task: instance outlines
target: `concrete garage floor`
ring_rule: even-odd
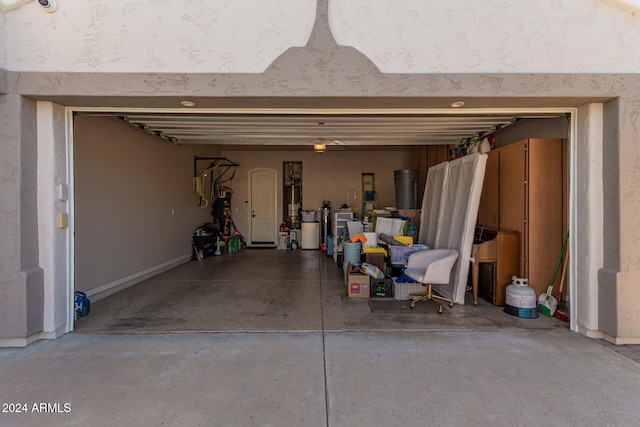
[[[342,268],[318,251],[281,251],[273,249],[249,249],[242,252],[207,258],[201,262],[189,262],[146,281],[93,304],[90,315],[77,320],[75,330],[82,333],[95,332],[123,333],[138,332],[249,332],[324,331],[496,331],[568,330],[568,324],[553,318],[522,319],[503,313],[502,308],[480,299],[478,308],[473,306],[471,293],[467,291],[467,304],[449,308],[445,303],[443,315],[436,314],[437,306],[431,302],[419,302],[414,309],[410,309],[408,302],[391,299],[356,299],[347,297]]]
[[[592,340],[568,331],[565,324],[552,318],[517,319],[488,304],[457,306],[439,316],[431,302],[410,312],[401,302],[387,301],[391,308],[363,300],[346,299],[338,268],[315,252],[248,251],[186,264],[93,305],[91,315],[77,322],[77,331],[52,341],[39,341],[24,349],[0,349],[0,400],[5,411],[0,412],[0,425],[21,426],[120,425],[217,426],[412,426],[540,425],[561,426],[637,425],[640,414],[640,363]],[[15,414],[16,403],[27,411]],[[192,333],[171,333],[182,329]]]

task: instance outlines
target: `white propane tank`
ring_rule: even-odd
[[[509,314],[520,317],[529,318],[535,318],[539,316],[536,310],[537,304],[535,290],[528,286],[528,279],[512,276],[512,283],[506,287],[506,295],[504,311]]]

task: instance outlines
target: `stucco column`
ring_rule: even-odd
[[[640,222],[638,218],[640,211],[640,121],[640,90],[629,88],[626,95],[605,104],[604,115],[603,165],[604,201],[604,260],[603,267],[599,272],[599,318],[600,330],[605,333],[605,338],[618,344],[633,343],[640,343],[640,281],[640,254],[637,249],[640,236]]]
[[[43,329],[43,271],[38,265],[37,178],[36,103],[16,95],[2,95],[0,99],[0,122],[4,124],[0,129],[0,207],[0,246],[4,249],[0,261],[0,346],[20,346],[28,344]]]
[[[65,107],[48,102],[40,101],[37,103],[38,137],[37,147],[38,153],[38,220],[39,264],[44,271],[44,313],[42,338],[55,338],[67,332],[71,325],[67,325],[69,304],[73,304],[69,291],[68,260],[69,227],[59,226],[59,215],[69,215],[69,201],[72,196],[69,192],[69,183],[67,175],[67,157],[65,119]]]
[[[598,321],[598,272],[603,264],[603,179],[602,175],[603,165],[603,104],[589,104],[578,109],[576,117],[577,125],[575,142],[576,146],[571,148],[575,153],[575,171],[572,177],[580,177],[571,185],[574,190],[575,208],[578,214],[574,215],[576,223],[572,224],[571,241],[571,258],[575,258],[575,284],[571,294],[572,308],[577,311],[577,326],[580,331],[588,336],[601,337]]]

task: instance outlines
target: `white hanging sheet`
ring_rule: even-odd
[[[379,238],[380,234],[384,234],[391,237],[400,235],[404,235],[403,234],[406,221],[402,219],[398,218],[392,218],[380,217],[376,219],[375,232],[378,238],[378,244],[385,243]]]
[[[433,285],[434,289],[443,296],[450,297],[458,304],[464,304],[465,295],[475,228],[486,167],[487,154],[473,154],[449,162],[448,172],[442,188],[442,197],[440,203],[440,211],[435,241],[432,247],[456,249],[460,255],[453,269],[449,285]]]
[[[449,167],[449,162],[443,162],[428,169],[426,184],[422,203],[421,216],[421,220],[418,238],[418,243],[426,245],[431,248],[434,248],[436,235],[438,228],[443,188],[447,179]]]

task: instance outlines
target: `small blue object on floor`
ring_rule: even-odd
[[[75,291],[75,312],[79,317],[83,317],[88,315],[90,311],[90,301],[87,297],[85,293],[80,291]]]

